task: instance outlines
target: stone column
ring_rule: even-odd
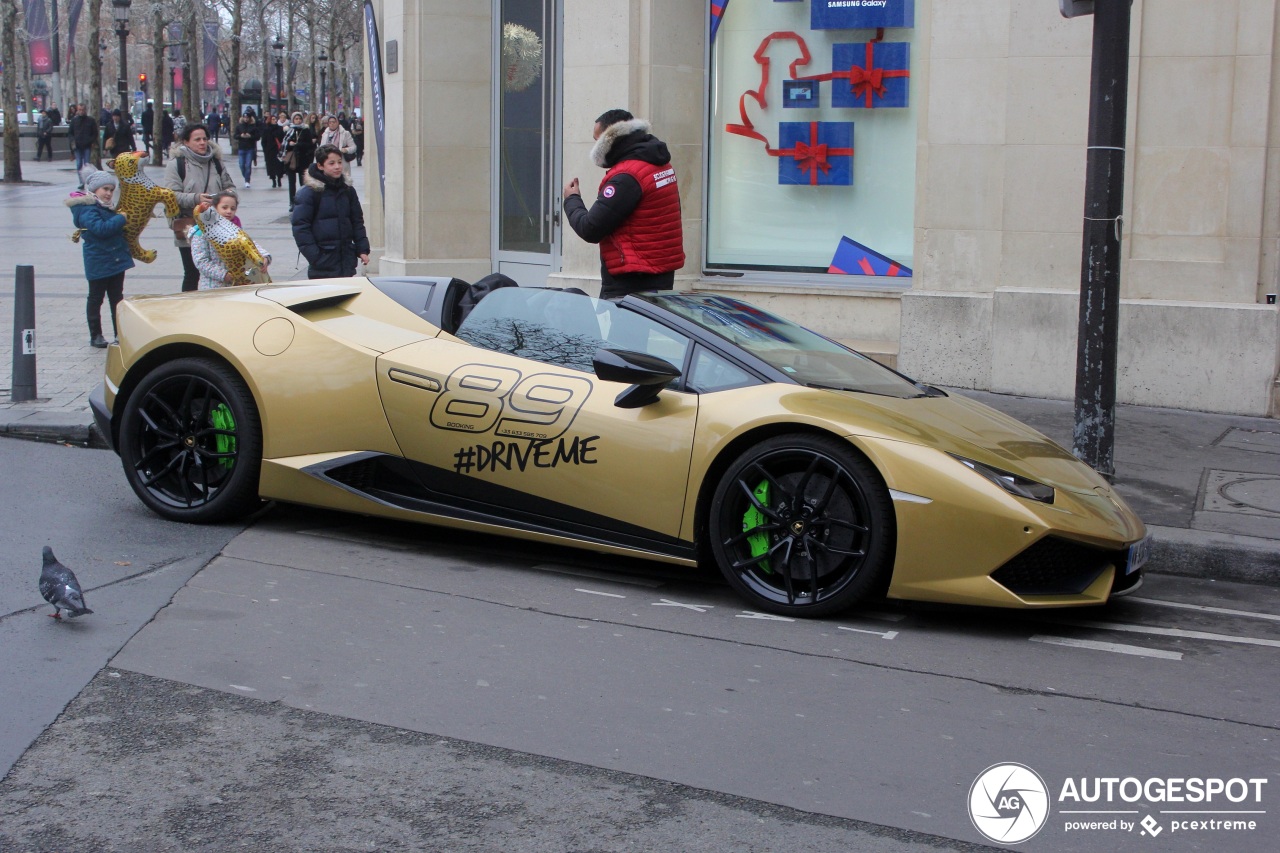
[[[678,278],[695,278],[700,266],[703,201],[703,120],[706,84],[705,55],[707,4],[676,0],[563,0],[563,172],[565,181],[579,177],[585,202],[593,202],[602,172],[590,159],[594,118],[610,108],[624,108],[652,123],[653,133],[669,145],[681,192],[686,263]],[[562,273],[551,275],[551,286],[577,286],[594,293],[599,291],[599,256],[597,247],[583,242],[565,222],[562,234]]]

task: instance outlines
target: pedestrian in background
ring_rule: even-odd
[[[216,104],[206,118],[206,126],[210,135],[216,144],[220,136],[222,127],[222,118],[219,114]]]
[[[86,165],[90,162],[94,143],[97,137],[98,125],[88,113],[86,104],[80,104],[75,110],[70,122],[70,128],[77,175],[81,174]],[[83,181],[79,189],[84,190]]]
[[[240,117],[235,133],[235,139],[237,144],[239,168],[244,179],[244,189],[251,189],[251,181],[253,162],[260,133],[252,112],[247,112]]]
[[[152,101],[148,101],[144,110],[141,116],[141,133],[144,144],[144,151],[150,157],[153,140],[153,127],[155,115],[154,105]]]
[[[289,204],[290,212],[294,209],[298,181],[312,163],[316,146],[316,138],[304,121],[303,113],[296,111],[292,115],[290,125],[285,131],[280,155],[288,182]]]
[[[321,118],[318,114],[313,112],[308,115],[307,120],[307,124],[311,131],[317,140],[324,129],[324,124]]]
[[[116,318],[117,305],[122,300],[125,272],[135,265],[124,237],[125,217],[110,207],[117,181],[113,174],[90,167],[81,178],[86,192],[75,191],[64,202],[70,209],[77,230],[72,239],[82,243],[84,268],[89,287],[86,305],[86,314],[91,347],[104,349],[109,345],[102,333],[101,306],[105,295],[109,302],[114,336],[118,337]]]
[[[39,162],[43,151],[47,150],[50,162],[54,160],[52,147],[53,129],[53,122],[49,117],[47,111],[42,109],[37,120],[37,152],[35,160]]]
[[[356,164],[362,167],[364,152],[364,138],[365,132],[364,123],[360,115],[355,115],[351,121],[350,132],[356,145]]]
[[[162,112],[160,151],[162,158],[167,155],[175,139],[175,122],[174,117],[167,112]]]
[[[327,127],[321,135],[319,141],[321,146],[330,146],[338,149],[343,156],[343,172],[347,183],[351,183],[351,162],[356,158],[356,145],[350,132],[341,126],[339,118],[330,114],[326,119]]]
[[[116,157],[123,153],[136,150],[133,128],[133,121],[131,116],[124,114],[118,108],[112,111],[111,140],[108,149],[112,158]]]
[[[186,237],[187,230],[194,222],[194,208],[201,203],[211,204],[215,195],[225,190],[235,191],[232,177],[222,164],[218,147],[210,143],[208,130],[204,125],[194,124],[186,127],[165,169],[163,185],[176,192],[180,210],[178,216],[169,220],[185,271],[181,289],[185,292],[197,290],[200,274],[194,263],[189,242]]]
[[[261,130],[261,142],[266,172],[273,188],[279,188],[282,184],[284,173],[284,167],[280,160],[281,145],[284,139],[285,127],[288,123],[286,116],[282,115],[275,117],[268,114]]]
[[[675,173],[666,144],[649,133],[650,124],[621,109],[608,110],[597,119],[593,129],[592,160],[605,171],[595,203],[588,210],[581,196],[577,177],[564,188],[563,210],[571,227],[586,242],[598,244],[601,257],[602,299],[620,299],[629,293],[648,290],[672,290],[675,271],[684,265],[681,207]]]
[[[315,163],[308,168],[305,177],[305,185],[297,194],[297,201],[291,216],[292,231],[299,250],[308,262],[308,279],[355,276],[358,261],[368,264],[370,247],[358,193],[343,177],[344,162],[341,152],[332,146],[321,146],[316,150]]]

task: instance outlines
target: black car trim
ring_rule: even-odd
[[[360,452],[302,468],[302,472],[365,497],[397,508],[525,531],[574,539],[579,541],[626,548],[695,561],[697,552],[693,543],[574,507],[416,461],[376,452]]]

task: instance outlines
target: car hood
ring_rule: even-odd
[[[1097,494],[1099,489],[1110,490],[1110,483],[1049,438],[1017,420],[980,403],[957,395],[905,399],[849,392],[806,389],[791,402],[813,414],[842,424],[848,436],[866,435],[924,445],[946,453],[971,459],[1060,489],[1085,494]]]

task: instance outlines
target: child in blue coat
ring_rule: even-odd
[[[117,180],[113,174],[95,169],[84,178],[85,192],[74,192],[64,202],[70,209],[77,230],[71,239],[82,241],[85,272],[89,286],[86,310],[91,347],[106,348],[108,343],[103,336],[100,311],[104,296],[109,300],[114,335],[118,335],[116,324],[116,309],[123,296],[124,273],[135,265],[124,238],[125,216],[112,210],[111,203]]]

